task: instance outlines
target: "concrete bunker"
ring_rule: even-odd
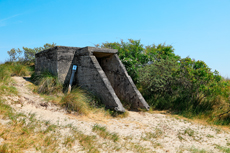
[[[45,50],[35,55],[35,70],[37,74],[44,70],[47,70],[53,74],[58,76],[59,80],[64,84],[69,82],[71,74],[72,65],[77,65],[78,67],[77,71],[75,75],[75,81],[80,87],[89,91],[100,98],[107,108],[113,109],[117,111],[124,112],[125,110],[121,102],[121,101],[130,104],[132,109],[142,108],[149,109],[149,106],[146,102],[141,94],[137,89],[131,78],[128,74],[124,66],[120,60],[117,54],[117,50],[113,49],[98,48],[92,47],[83,47],[85,48],[73,47],[58,46]]]

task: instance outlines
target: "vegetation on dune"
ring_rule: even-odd
[[[174,113],[181,114],[187,117],[205,117],[209,121],[216,124],[230,124],[230,106],[229,96],[230,94],[230,82],[219,75],[217,71],[212,71],[203,61],[191,59],[190,57],[182,58],[174,53],[174,49],[172,46],[163,44],[145,46],[138,40],[129,39],[128,42],[121,40],[121,42],[107,42],[96,46],[104,48],[118,49],[118,54],[122,62],[125,66],[128,72],[146,100],[153,109],[168,110]],[[55,46],[54,42],[53,44],[46,44],[42,47],[38,47],[33,49],[24,47],[22,52],[20,49],[11,49],[8,53],[11,61],[1,65],[0,70],[0,77],[6,79],[12,75],[17,75],[21,76],[30,74],[33,69],[34,54],[45,49]],[[69,110],[76,110],[81,114],[87,114],[87,112],[83,113],[86,110],[91,107],[91,105],[99,106],[96,100],[87,100],[93,96],[77,88],[70,95],[66,94],[59,103],[64,106]],[[47,72],[44,72],[38,75],[33,74],[31,78],[37,86],[35,90],[39,93],[49,95],[61,93],[64,91],[63,86],[58,81],[57,77]],[[3,77],[1,73],[5,69],[9,69],[7,71],[8,75]],[[116,112],[110,111],[111,116],[120,116]],[[24,57],[20,56],[24,50]]]
[[[137,85],[139,76],[138,70],[143,67],[152,63],[157,60],[164,59],[169,57],[171,58],[172,57],[178,60],[181,57],[174,55],[174,50],[172,46],[167,46],[164,44],[159,44],[158,46],[154,45],[145,46],[139,42],[141,41],[139,40],[128,39],[130,40],[128,42],[124,42],[122,39],[120,43],[119,42],[115,42],[111,43],[107,42],[108,43],[102,43],[101,48],[104,48],[117,49],[119,57],[126,68],[128,73],[132,78]]]
[[[31,69],[30,65],[25,64],[18,62],[7,62],[5,63],[0,65],[0,68],[2,72],[0,72],[1,73],[3,73],[0,75],[4,75],[9,77],[12,76],[26,76],[31,74],[32,72],[32,67]]]
[[[16,113],[13,108],[4,101],[1,97],[18,94],[11,76],[23,76],[32,75],[31,79],[35,86],[35,92],[45,95],[57,97],[61,93],[61,99],[57,102],[70,111],[75,111],[79,114],[87,115],[91,113],[96,113],[102,110],[103,113],[118,117],[127,117],[127,112],[121,115],[119,112],[109,111],[104,111],[98,99],[80,88],[75,88],[68,94],[63,93],[63,87],[58,81],[57,77],[47,72],[39,74],[33,74],[34,68],[34,53],[43,50],[38,48],[33,49],[23,48],[27,58],[21,57],[22,51],[18,50],[12,50],[9,53],[11,59],[10,61],[0,65],[0,118],[9,122],[6,124],[0,124],[0,135],[3,140],[0,146],[0,152],[23,152],[32,149],[43,152],[58,152],[61,145],[71,149],[75,142],[79,142],[82,151],[91,152],[99,152],[107,142],[103,140],[111,140],[109,144],[113,144],[111,151],[119,151],[122,147],[131,150],[138,152],[146,152],[146,148],[132,142],[126,142],[120,146],[116,143],[129,138],[123,138],[116,133],[109,132],[106,127],[95,124],[91,129],[96,135],[89,136],[79,131],[71,125],[61,126],[57,125],[53,125],[48,122],[39,121],[35,119],[35,114],[28,114]],[[126,67],[128,72],[133,79],[148,103],[155,109],[164,109],[181,114],[187,117],[202,117],[215,124],[230,125],[230,101],[230,81],[221,77],[217,71],[212,72],[210,68],[202,61],[197,61],[190,58],[182,58],[174,54],[174,50],[172,46],[168,46],[164,44],[145,46],[141,44],[139,40],[130,40],[127,42],[103,43],[100,47],[105,47],[118,49],[120,58]],[[146,132],[142,139],[150,142],[158,148],[162,145],[152,140],[159,138],[165,133],[160,129],[155,129],[155,132]],[[187,135],[193,138],[195,135],[194,130],[187,128],[183,133],[179,133],[178,138],[183,141],[183,135]],[[217,149],[224,152],[229,152],[229,148],[216,145]],[[68,129],[71,134],[63,137],[61,129]],[[191,147],[190,151],[195,152],[206,152],[203,150],[199,150]],[[51,47],[49,44],[41,48],[46,48]],[[206,137],[213,137],[211,134]],[[98,142],[102,139],[103,143]],[[60,131],[56,130],[59,127]]]
[[[26,115],[21,113],[16,113],[12,107],[5,102],[2,97],[10,95],[15,97],[17,95],[17,91],[11,78],[12,75],[23,75],[23,73],[17,73],[18,71],[15,72],[14,66],[17,65],[25,67],[26,70],[30,70],[30,66],[21,64],[17,62],[9,62],[0,65],[0,120],[6,120],[7,124],[0,124],[0,137],[3,141],[0,145],[0,153],[17,152],[23,152],[32,149],[37,151],[46,152],[57,152],[60,146],[60,145],[67,146],[71,146],[76,139],[83,146],[82,150],[88,151],[99,152],[95,146],[97,144],[94,136],[89,136],[79,131],[73,127],[72,128],[54,125],[47,122],[39,121],[35,119],[35,114],[30,114]],[[60,131],[56,131],[56,128],[65,129],[67,128],[73,134],[63,139],[65,141],[62,141],[62,137],[64,137]],[[45,76],[47,77],[47,75],[42,75]]]
[[[173,47],[164,44],[144,46],[139,40],[135,40],[129,39],[128,42],[121,41],[121,42],[104,43],[99,47],[115,49],[118,49],[118,54],[125,67],[146,100],[153,108],[163,110],[169,110],[183,115],[187,117],[195,117],[206,116],[209,120],[218,124],[230,124],[229,111],[230,85],[228,80],[226,80],[219,75],[217,71],[212,72],[205,62],[199,60],[197,61],[190,58],[191,57],[182,58],[174,53]],[[226,115],[220,117],[221,112]]]
[[[1,64],[0,67],[0,98],[3,94],[4,95],[16,94],[17,92],[15,87],[13,87],[13,83],[11,79],[11,75],[15,72],[11,69],[11,66],[7,64]]]

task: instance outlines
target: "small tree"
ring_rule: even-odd
[[[15,61],[20,60],[20,55],[21,57],[22,52],[19,48],[17,49],[13,48],[9,51],[7,51],[7,52],[10,57],[10,62],[11,62]]]
[[[9,51],[6,52],[8,53],[10,57],[10,61],[13,62],[13,61],[28,62],[32,62],[35,58],[35,54],[49,48],[55,47],[57,45],[54,43],[51,44],[47,43],[42,46],[44,47],[36,47],[32,49],[33,48],[23,47],[23,51],[18,48],[19,49],[15,49],[13,48]],[[21,57],[22,52],[24,52],[24,57]]]

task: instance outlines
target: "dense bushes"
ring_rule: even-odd
[[[157,45],[143,46],[139,40],[133,40],[131,39],[127,42],[120,41],[121,43],[116,42],[112,43],[104,43],[100,46],[102,47],[118,49],[118,55],[126,67],[128,72],[138,87],[148,103],[152,106],[158,109],[168,109],[182,113],[184,112],[196,115],[202,113],[210,113],[213,109],[215,105],[220,105],[221,100],[228,104],[229,90],[229,83],[220,76],[217,71],[212,72],[210,68],[202,61],[197,61],[193,60],[189,57],[185,58],[175,55],[173,47],[163,44]]]
[[[112,43],[106,42],[108,43],[104,43],[99,47],[106,48],[117,49],[119,57],[126,68],[128,73],[132,78],[135,83],[137,84],[138,80],[138,69],[150,64],[154,61],[161,60],[159,59],[172,58],[179,59],[180,57],[174,54],[174,50],[172,46],[167,45],[163,44],[159,44],[158,46],[154,45],[145,46],[145,48],[140,42],[140,40],[137,40],[129,39],[128,42],[121,41],[121,43],[116,42]]]
[[[176,59],[161,59],[156,61],[151,64],[139,69],[139,77],[138,81],[139,81],[141,87],[141,91],[146,100],[148,101],[151,106],[154,106],[160,109],[167,109],[171,107],[172,107],[172,103],[169,102],[169,99],[173,99],[175,94],[176,82],[176,78],[172,74],[179,68],[179,64],[174,60]]]
[[[189,111],[196,114],[206,111],[211,110],[215,104],[217,104],[220,97],[227,99],[229,95],[229,90],[226,88],[230,85],[221,78],[216,71],[214,73],[210,71],[206,64],[202,61],[196,61],[189,58],[185,58],[180,60],[179,62],[174,59],[167,59],[156,61],[150,65],[144,67],[138,70],[140,73],[139,82],[142,88],[143,94],[149,103],[157,108],[162,109],[172,109],[178,111]]]

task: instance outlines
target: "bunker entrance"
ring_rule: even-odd
[[[122,70],[118,61],[116,57],[118,55],[111,53],[101,53],[95,52],[93,53],[96,58],[97,58],[98,62],[108,79],[117,96],[120,100],[121,101],[125,102],[125,103],[129,101],[130,100],[126,97],[130,97],[129,92],[129,83],[124,81],[125,77],[124,79],[125,75],[122,72]],[[123,81],[125,82],[122,82]]]
[[[113,68],[115,65],[116,64],[112,61],[114,54],[112,53],[103,53],[95,52],[93,53],[95,57],[96,57],[99,64],[107,77],[111,84],[114,90],[114,82],[110,75],[108,74],[113,73]]]
[[[104,64],[103,63],[107,62],[109,58],[110,57],[114,55],[113,53],[106,53],[94,52],[93,54],[97,59],[99,63],[103,70],[104,70]]]

